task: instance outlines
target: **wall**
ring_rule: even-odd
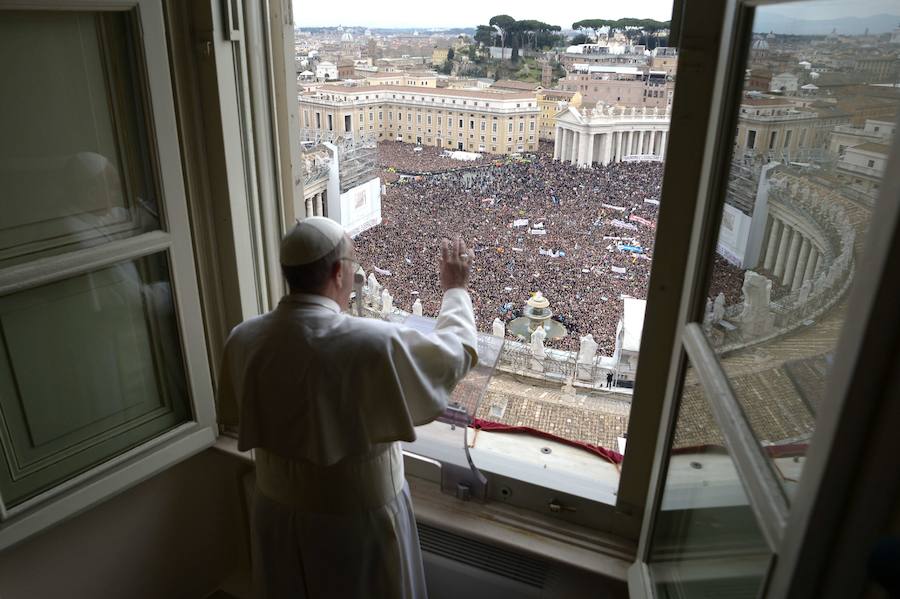
[[[741,267],[746,249],[751,223],[751,218],[733,206],[725,204],[717,245],[717,252],[729,262],[736,266]]]
[[[381,223],[381,179],[376,177],[349,190],[340,196],[340,215],[339,220],[341,224],[347,231],[349,235],[354,236]]]
[[[0,553],[0,589],[3,599],[38,599],[60,597],[68,599],[94,599],[126,597],[130,599],[190,598],[203,597],[219,587],[227,576],[247,565],[245,523],[238,480],[247,465],[215,450],[208,450],[41,534]]]

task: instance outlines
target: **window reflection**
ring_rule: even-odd
[[[155,185],[152,178],[140,68],[128,13],[69,13],[4,11],[0,24],[0,66],[4,75],[4,90],[0,102],[0,185],[4,198],[0,223],[0,266],[103,243],[161,227]]]
[[[703,326],[751,426],[766,454],[771,457],[786,490],[791,493],[801,472],[806,448],[815,430],[815,419],[840,331],[852,316],[846,314],[846,299],[858,268],[861,250],[894,135],[900,97],[880,84],[894,81],[900,62],[888,35],[794,35],[790,27],[804,27],[795,23],[778,33],[765,33],[755,25],[737,117],[730,167]],[[792,4],[792,10],[835,11],[838,3],[817,1]],[[758,7],[755,23],[776,22],[784,7]],[[883,69],[877,72],[865,70],[874,59]],[[857,65],[866,72],[860,78]]]

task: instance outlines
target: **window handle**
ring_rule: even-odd
[[[225,38],[229,41],[239,41],[243,40],[242,27],[242,0],[223,0],[223,12],[225,20]]]

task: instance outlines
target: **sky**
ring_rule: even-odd
[[[296,25],[301,27],[332,26],[342,25],[349,26],[405,28],[462,27],[474,28],[477,24],[486,24],[491,17],[505,12],[517,19],[535,19],[568,29],[576,21],[592,18],[615,19],[626,17],[655,19],[663,21],[671,19],[672,0],[647,0],[584,2],[556,2],[544,0],[520,0],[511,7],[501,8],[499,4],[482,0],[451,0],[447,2],[430,2],[426,0],[349,0],[339,3],[292,0]],[[799,19],[824,19],[854,16],[863,17],[880,14],[899,14],[898,0],[809,0],[776,5],[765,9],[775,13]]]
[[[480,24],[486,24],[492,16],[505,13],[517,19],[535,19],[567,29],[576,21],[592,18],[615,19],[626,17],[654,19],[664,21],[671,19],[672,0],[636,0],[629,2],[555,2],[544,0],[520,0],[505,8],[499,3],[476,0],[451,0],[447,2],[430,2],[426,0],[395,0],[385,1],[347,0],[337,3],[292,0],[295,22],[299,27],[334,26],[341,25],[350,26],[407,28],[446,27],[474,27]]]

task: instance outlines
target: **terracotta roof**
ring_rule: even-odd
[[[364,94],[376,91],[393,91],[399,93],[418,95],[454,96],[459,97],[476,98],[486,100],[533,100],[535,97],[533,93],[512,92],[483,90],[473,90],[446,88],[429,88],[413,86],[376,85],[361,87],[349,87],[330,85],[323,85],[318,91],[342,94]]]
[[[542,95],[546,97],[559,97],[563,98],[570,99],[575,95],[576,91],[571,91],[552,89],[545,89],[541,91]]]
[[[497,81],[491,86],[495,88],[533,91],[539,87],[541,87],[539,83],[534,83],[505,79]]]

